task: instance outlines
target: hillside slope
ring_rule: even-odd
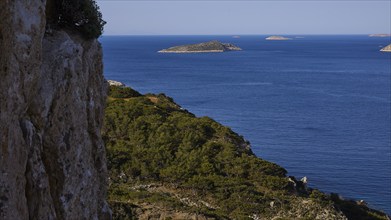
[[[182,108],[171,99],[163,94],[156,95],[150,94],[142,95],[132,89],[111,86],[102,134],[107,148],[108,164],[110,175],[109,200],[115,219],[334,219],[385,219],[382,213],[357,205],[352,201],[339,200],[338,195],[329,196],[312,189],[308,189],[303,182],[294,180],[294,177],[286,177],[286,170],[280,166],[258,158],[252,153],[249,143],[230,129],[207,117],[198,118]]]

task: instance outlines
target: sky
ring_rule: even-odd
[[[391,0],[249,0],[245,1],[241,0],[173,0],[169,1],[159,0],[96,0],[107,23],[105,27],[104,35],[206,35],[275,34],[356,34],[391,33]]]

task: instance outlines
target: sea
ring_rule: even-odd
[[[391,43],[391,37],[381,38],[359,35],[292,35],[288,41],[267,41],[265,36],[246,35],[238,37],[226,36],[104,36],[100,38],[104,53],[104,78],[120,81],[142,93],[164,93],[173,98],[177,103],[197,116],[208,116],[227,126],[250,142],[254,153],[259,157],[278,164],[287,169],[288,174],[300,178],[306,176],[309,182],[309,186],[329,193],[334,192],[347,199],[364,200],[371,207],[391,213],[391,53],[379,52],[381,48]],[[242,48],[242,51],[219,53],[177,54],[157,53],[157,51],[172,46],[205,42],[211,40],[232,43]]]

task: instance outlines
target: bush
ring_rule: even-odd
[[[66,27],[77,31],[81,33],[84,38],[88,39],[92,39],[97,38],[103,33],[103,28],[106,23],[102,18],[102,15],[100,11],[98,6],[94,0],[61,0],[56,3],[56,16],[54,22],[61,27]]]
[[[125,98],[138,97],[142,95],[138,92],[128,87],[110,86],[109,89],[109,96],[113,98]]]

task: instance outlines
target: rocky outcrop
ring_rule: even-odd
[[[64,31],[55,31],[45,35],[45,1],[34,0],[30,1],[0,1],[0,72],[2,78],[0,84],[0,219],[103,219],[110,218],[110,210],[105,200],[107,175],[104,145],[100,136],[106,92],[106,83],[102,74],[102,54],[100,45],[96,40],[86,41],[75,34],[71,34]]]
[[[380,51],[385,52],[391,52],[391,44],[381,49]]]
[[[162,53],[203,53],[208,52],[206,53],[216,52],[237,51],[243,50],[242,49],[232,44],[228,43],[222,43],[218,41],[210,41],[208,42],[201,43],[197,44],[185,45],[171,47],[167,49],[164,49],[157,52]]]
[[[115,86],[124,87],[127,86],[123,83],[118,81],[111,80],[107,80],[107,81],[110,86]]]

